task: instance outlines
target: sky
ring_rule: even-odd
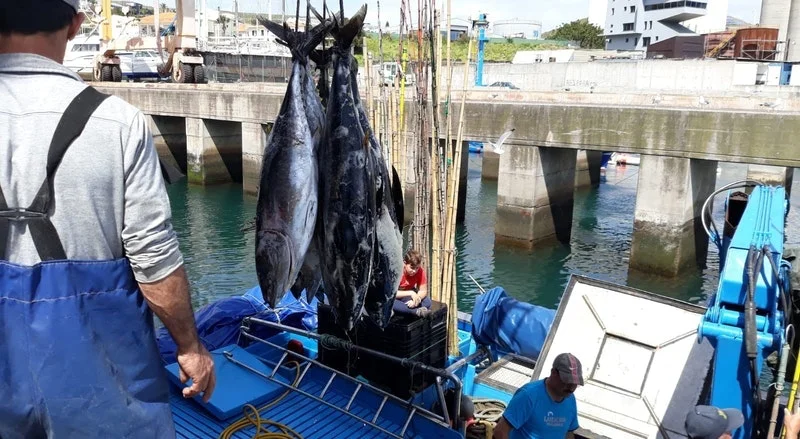
[[[492,7],[487,7],[487,0],[451,0],[453,4],[453,18],[476,18],[479,12],[486,12],[488,21],[513,19],[541,21],[544,32],[564,23],[588,16],[589,0],[494,0]],[[350,15],[356,12],[364,3],[368,3],[368,23],[378,23],[378,6],[380,6],[380,20],[383,25],[388,21],[391,27],[399,25],[400,8],[401,0],[344,0],[345,15]],[[759,20],[761,0],[729,0],[729,14],[750,23],[755,23]],[[243,12],[267,12],[269,0],[238,0],[239,10]],[[206,0],[208,8],[220,8],[224,10],[233,10],[234,0]],[[282,0],[272,0],[272,13],[280,13],[282,8]],[[416,27],[417,1],[407,0],[411,3],[414,24]],[[286,0],[287,14],[296,8],[296,1]],[[322,0],[312,0],[312,5],[321,11]],[[160,0],[173,8],[176,0]],[[329,5],[338,8],[337,0],[333,0]],[[440,4],[444,4],[444,0],[437,0],[437,10]],[[305,11],[305,2],[301,2],[301,9]],[[149,0],[138,0],[146,5]],[[521,4],[526,5],[520,11]]]

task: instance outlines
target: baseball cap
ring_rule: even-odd
[[[725,433],[731,433],[744,424],[744,418],[742,412],[736,409],[720,409],[714,406],[698,405],[691,410],[687,415],[685,423],[686,432],[689,437],[693,439],[716,439]]]
[[[584,385],[584,382],[582,374],[582,366],[579,360],[573,355],[569,353],[562,353],[557,356],[553,362],[553,368],[559,371],[559,374],[562,381],[567,384]]]
[[[63,1],[67,4],[74,8],[76,11],[76,13],[79,9],[79,6],[80,0],[61,0]]]

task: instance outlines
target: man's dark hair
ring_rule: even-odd
[[[15,33],[31,35],[42,32],[47,33],[58,31],[69,25],[76,14],[76,10],[62,0],[11,0],[0,2],[0,35],[7,35]]]

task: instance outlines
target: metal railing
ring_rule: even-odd
[[[330,408],[347,415],[376,429],[389,436],[402,439],[415,417],[422,417],[447,428],[451,428],[450,418],[445,401],[443,381],[446,380],[452,383],[456,393],[454,413],[459,413],[462,387],[461,380],[453,373],[458,368],[439,369],[409,359],[399,358],[377,351],[355,345],[347,341],[330,336],[325,336],[272,322],[255,318],[249,317],[244,319],[240,329],[240,336],[282,352],[281,357],[270,374],[263,373],[235,359],[230,352],[223,352],[226,358],[236,364],[291,391],[312,399]],[[257,337],[249,332],[252,324],[256,324],[318,340],[325,338],[329,340],[334,339],[339,346],[377,357],[430,373],[437,377],[435,386],[443,414],[439,415],[425,409],[334,369],[307,356],[291,351],[287,348]],[[409,410],[399,433],[390,431],[380,426],[378,421],[386,404],[389,400]],[[371,419],[366,419],[350,411],[357,396],[362,389],[367,389],[383,399]],[[336,377],[355,384],[355,390],[346,398],[347,404],[342,407],[324,399]],[[312,366],[320,368],[331,374],[320,394],[313,394],[299,388]],[[280,380],[274,377],[281,366],[290,356],[306,362],[297,381],[292,384]],[[463,361],[458,363],[463,366]]]

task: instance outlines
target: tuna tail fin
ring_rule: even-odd
[[[292,54],[293,58],[303,60],[307,59],[310,52],[318,46],[329,32],[332,24],[328,22],[324,22],[317,25],[312,28],[307,32],[297,31],[292,30],[287,23],[280,24],[262,17],[258,17],[259,23],[268,29],[267,30],[277,36],[279,43],[289,48]]]
[[[334,26],[331,32],[333,33],[337,43],[341,47],[350,47],[354,40],[361,30],[363,26],[367,11],[367,4],[364,4],[353,16],[346,20],[341,20],[341,17],[334,16]]]
[[[402,190],[401,181],[396,169],[392,165],[392,194],[396,219],[398,227],[402,232],[404,225],[404,200]]]
[[[309,53],[309,57],[314,64],[318,67],[322,67],[326,66],[330,64],[332,60],[332,52],[331,48],[323,50],[313,50]]]

